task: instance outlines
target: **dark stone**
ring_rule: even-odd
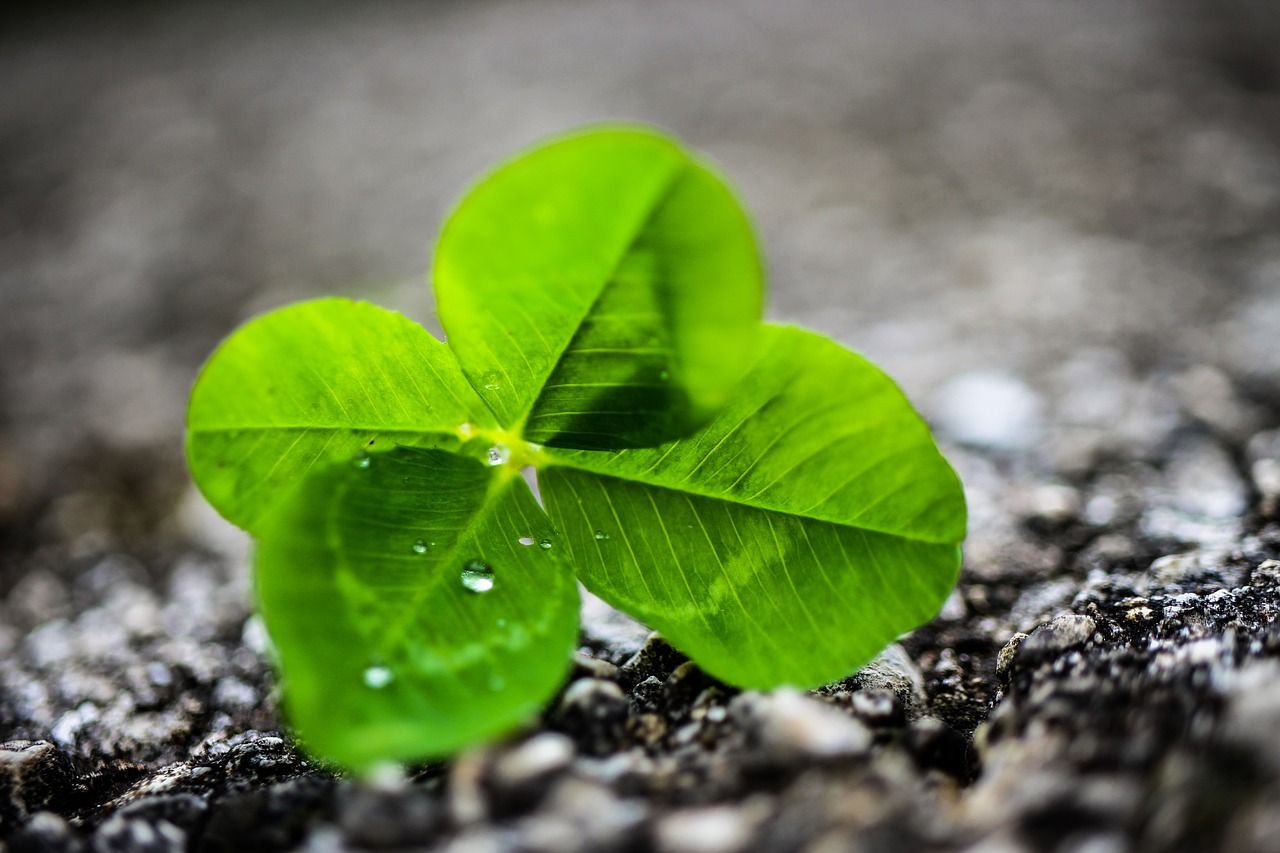
[[[1261,639],[1262,650],[1269,655],[1280,655],[1280,620],[1271,624],[1263,633]]]
[[[170,823],[186,833],[195,832],[202,824],[208,812],[208,804],[206,800],[193,794],[181,793],[177,794],[159,794],[138,798],[121,807],[115,812],[115,816],[131,820],[138,820],[155,823],[162,821]]]
[[[336,797],[337,821],[347,843],[356,847],[374,849],[419,847],[433,843],[445,824],[444,810],[438,800],[420,787],[408,786],[391,791],[357,784],[338,787]]]
[[[1021,666],[1033,666],[1058,656],[1070,650],[1084,645],[1091,639],[1096,629],[1096,622],[1091,616],[1070,614],[1057,617],[1053,621],[1041,625],[1016,647],[1015,664]]]
[[[649,678],[665,681],[676,668],[688,660],[686,656],[673,647],[659,634],[654,632],[647,638],[643,647],[634,655],[619,667],[618,678],[624,689],[630,689]]]
[[[968,756],[968,743],[961,735],[943,721],[933,717],[923,717],[912,722],[906,729],[905,744],[921,768],[940,770],[962,781],[967,781],[971,774]]]
[[[614,750],[622,740],[625,724],[630,708],[630,702],[616,683],[590,678],[574,681],[564,692],[549,718],[552,728],[568,735],[585,754],[602,755]]]
[[[284,851],[296,846],[312,827],[331,816],[335,783],[326,779],[304,777],[261,788],[230,795],[212,805],[203,834],[193,847],[201,853],[234,853],[245,850]]]
[[[264,783],[294,776],[306,768],[305,761],[282,737],[257,735],[233,746],[223,761],[225,772],[238,778]]]
[[[664,699],[666,708],[670,713],[678,715],[691,707],[702,693],[709,688],[716,687],[725,692],[735,692],[707,674],[690,661],[686,661],[675,668],[667,679],[664,685]]]
[[[29,814],[47,808],[59,810],[72,793],[74,775],[69,758],[53,744],[47,741],[10,741],[0,745],[0,837],[6,834],[6,828],[15,826]]]
[[[665,682],[654,676],[649,676],[632,688],[630,695],[633,707],[637,713],[642,713],[656,711],[662,706],[665,694]]]
[[[86,846],[63,817],[51,812],[43,811],[34,814],[9,837],[7,843],[9,853],[83,853]]]
[[[500,814],[513,814],[528,811],[545,795],[551,783],[568,769],[575,756],[575,742],[567,736],[556,732],[543,732],[511,748],[496,758],[489,774],[489,779],[495,811]]]

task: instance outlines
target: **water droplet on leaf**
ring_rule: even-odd
[[[365,469],[369,468],[371,461],[370,455],[363,451],[360,451],[356,456],[354,462],[354,466],[361,469]]]
[[[489,371],[484,375],[482,380],[484,388],[489,391],[495,391],[500,390],[499,378],[497,372],[493,371]]]
[[[608,533],[602,531],[596,530],[593,537],[597,540],[606,540],[610,538]]]
[[[492,589],[494,585],[494,574],[492,568],[482,561],[474,558],[466,564],[461,573],[461,580],[464,587],[474,593],[484,593]]]
[[[527,536],[523,536],[518,539],[519,544],[523,546],[529,546],[533,544],[535,540],[531,537]]]
[[[417,539],[412,546],[412,550],[417,554],[424,554],[427,552],[429,545],[422,539]]]
[[[364,672],[363,679],[366,685],[374,689],[380,689],[384,687],[394,680],[394,674],[390,669],[384,666],[376,665],[368,667]]]
[[[544,550],[549,550],[552,546],[551,540],[547,539],[543,539],[538,542],[540,548]]]
[[[509,448],[504,445],[495,445],[487,450],[487,463],[492,466],[496,466],[506,463],[510,458],[511,452]]]

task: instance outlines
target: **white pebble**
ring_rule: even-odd
[[[751,828],[737,809],[727,806],[682,810],[666,817],[656,827],[657,848],[665,853],[735,853],[745,848],[751,837]]]
[[[1043,403],[1039,396],[1025,384],[1014,376],[998,371],[978,371],[955,377],[940,388],[934,396],[932,412],[942,433],[962,443],[999,450],[1021,450],[1036,447],[1041,437]]]

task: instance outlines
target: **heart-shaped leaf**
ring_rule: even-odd
[[[755,355],[762,299],[762,268],[754,237],[742,208],[717,173],[666,136],[642,128],[610,127],[583,130],[526,152],[478,183],[464,198],[441,231],[433,274],[441,320],[465,373],[505,427],[532,442],[558,447],[603,449],[649,446],[690,433],[724,404]]]
[[[385,760],[413,760],[446,754],[466,744],[501,733],[536,713],[563,680],[577,635],[578,587],[549,523],[523,479],[515,471],[439,450],[404,447],[320,468],[299,481],[259,522],[257,580],[262,613],[278,650],[288,713],[312,752],[354,768]]]
[[[451,351],[420,326],[398,314],[368,304],[342,299],[324,299],[289,306],[257,317],[237,330],[212,354],[193,388],[187,415],[187,455],[194,479],[207,499],[227,519],[249,531],[280,491],[314,466],[391,444],[455,447],[471,430],[493,428],[493,416],[464,378]]]
[[[197,483],[216,508],[258,538],[257,577],[262,610],[280,653],[286,706],[310,750],[351,767],[440,755],[508,729],[533,714],[562,680],[576,633],[576,590],[570,563],[593,592],[664,632],[711,674],[744,687],[811,686],[843,676],[936,612],[955,581],[966,516],[960,484],[898,388],[873,365],[815,334],[760,325],[761,265],[746,216],[718,174],[663,134],[639,128],[609,127],[583,130],[535,148],[481,181],[452,214],[440,238],[434,272],[449,348],[400,315],[345,300],[321,300],[274,311],[243,326],[214,353],[195,385],[188,413],[187,455]],[[538,466],[548,520],[517,471]]]
[[[657,448],[606,453],[557,451],[538,475],[541,493],[586,586],[611,604],[655,627],[714,676],[744,687],[814,686],[842,677],[870,659],[889,641],[935,615],[956,581],[966,511],[959,481],[936,448],[926,427],[891,380],[867,361],[817,335],[790,328],[769,327],[764,356],[742,384],[731,406],[695,436]]]

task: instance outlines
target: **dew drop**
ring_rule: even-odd
[[[602,531],[596,530],[593,537],[597,540],[607,540],[610,538],[608,533]]]
[[[535,540],[531,537],[527,536],[523,536],[518,539],[519,544],[523,546],[529,546],[533,544]]]
[[[461,573],[461,582],[466,589],[474,593],[484,593],[490,591],[494,585],[494,574],[492,568],[485,563],[478,559],[473,559],[466,564]]]
[[[549,550],[552,546],[551,540],[547,539],[543,539],[538,542],[540,548],[544,550]]]
[[[386,686],[394,680],[394,675],[390,669],[384,666],[377,665],[369,667],[364,671],[363,676],[364,683],[369,687],[375,689],[380,689]]]
[[[488,449],[486,460],[490,466],[496,466],[504,464],[510,459],[511,452],[509,448],[504,445],[496,445]]]
[[[365,469],[369,468],[371,463],[371,458],[366,452],[360,451],[357,455],[353,463],[356,468]]]
[[[501,386],[499,380],[498,374],[494,371],[489,371],[484,375],[482,380],[484,388],[489,391],[495,391],[500,390]]]
[[[413,543],[412,548],[413,552],[417,554],[425,554],[428,550],[429,547],[426,541],[422,539],[418,539]]]

